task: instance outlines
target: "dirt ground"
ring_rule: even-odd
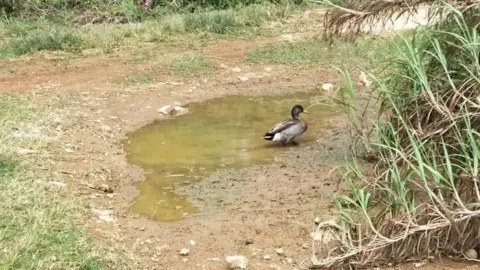
[[[284,37],[315,35],[307,30],[302,33],[297,29],[295,33],[287,33],[277,38],[222,41],[204,48],[203,53],[216,61],[215,73],[202,77],[174,76],[160,64],[162,56],[144,62],[134,61],[138,55],[158,46],[154,44],[123,48],[110,55],[94,54],[89,56],[75,57],[60,53],[43,53],[1,62],[4,68],[0,70],[0,91],[7,94],[37,91],[36,102],[52,103],[52,95],[62,101],[51,109],[59,118],[51,132],[59,139],[49,151],[54,163],[50,166],[58,173],[56,181],[65,182],[81,204],[96,209],[113,211],[109,218],[94,211],[86,218],[89,230],[100,242],[113,248],[118,248],[150,267],[158,269],[226,269],[225,255],[245,255],[249,261],[249,269],[292,269],[311,256],[310,235],[313,228],[314,213],[317,208],[322,219],[333,217],[329,196],[335,192],[338,177],[330,171],[341,163],[348,149],[347,121],[342,118],[332,119],[333,128],[312,144],[294,148],[277,157],[275,164],[217,173],[198,183],[178,187],[177,191],[189,194],[191,199],[200,209],[199,213],[176,222],[157,222],[129,213],[128,208],[136,193],[132,183],[144,179],[141,169],[126,162],[121,142],[127,133],[164,116],[156,112],[161,106],[175,102],[186,104],[232,94],[253,95],[267,95],[319,88],[326,80],[336,85],[340,79],[334,71],[326,69],[296,69],[283,65],[254,65],[243,63],[241,58],[260,44],[286,42]],[[133,84],[124,79],[146,74],[153,78],[150,82]],[[113,193],[104,192],[95,188],[103,184],[113,188]],[[467,269],[463,263],[460,267],[435,265],[441,269]],[[190,250],[188,256],[182,256],[178,253],[183,247]],[[277,254],[277,248],[283,248],[284,254]],[[239,77],[249,77],[246,82]]]

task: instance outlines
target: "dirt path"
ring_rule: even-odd
[[[203,53],[216,61],[215,73],[200,78],[172,75],[162,64],[164,59],[154,59],[143,62],[135,61],[140,51],[156,47],[128,48],[110,55],[100,55],[77,58],[68,55],[45,53],[1,63],[5,66],[0,72],[0,90],[6,94],[34,90],[39,91],[38,102],[51,103],[51,97],[55,96],[63,102],[54,109],[59,118],[47,131],[60,139],[50,152],[59,181],[63,181],[78,197],[81,203],[94,209],[111,210],[113,219],[102,219],[94,210],[87,220],[89,229],[103,244],[122,250],[149,266],[159,269],[225,269],[225,255],[243,255],[249,257],[249,269],[293,269],[298,262],[310,258],[310,233],[313,227],[314,214],[317,207],[323,220],[332,216],[329,196],[336,191],[337,178],[328,173],[341,162],[348,149],[345,119],[332,119],[333,128],[312,145],[294,149],[277,157],[277,163],[267,166],[258,166],[235,171],[217,173],[196,184],[178,187],[178,191],[189,194],[193,202],[201,208],[200,213],[177,222],[160,223],[128,213],[127,209],[136,193],[132,183],[143,179],[142,169],[127,163],[120,141],[127,133],[155,120],[164,118],[156,111],[164,105],[176,102],[184,104],[232,94],[253,95],[265,95],[307,90],[317,88],[326,81],[336,84],[340,81],[336,73],[326,69],[296,69],[282,65],[252,65],[242,62],[244,55],[261,44],[273,43],[299,36],[305,38],[314,35],[314,25],[306,23],[310,18],[307,12],[303,17],[295,19],[304,31],[296,34],[287,30],[281,37],[225,41],[203,48]],[[145,83],[125,83],[126,79],[147,74],[152,80]],[[106,193],[94,188],[103,184],[112,188],[114,193]],[[182,248],[190,248],[190,255],[183,257],[178,254]],[[284,254],[277,254],[278,247],[284,249]]]

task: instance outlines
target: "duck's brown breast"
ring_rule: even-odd
[[[304,132],[307,131],[308,127],[308,125],[306,121],[302,119],[299,121],[301,121],[302,127]]]

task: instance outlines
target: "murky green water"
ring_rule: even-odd
[[[252,165],[272,163],[275,151],[287,151],[292,148],[273,144],[260,137],[278,121],[290,118],[291,107],[296,104],[300,104],[305,108],[319,100],[319,92],[286,95],[288,96],[251,97],[235,96],[210,100],[206,102],[188,104],[189,113],[167,120],[157,121],[130,134],[124,145],[129,162],[140,166],[147,170],[146,180],[138,183],[137,187],[140,192],[131,206],[130,211],[161,221],[169,221],[181,219],[185,215],[195,213],[197,209],[189,203],[185,196],[174,193],[174,185],[183,182],[198,181],[221,168],[239,168]],[[328,129],[328,118],[335,113],[325,106],[316,106],[309,109],[310,114],[300,115],[309,123],[309,130],[295,140],[301,145],[319,138],[322,130]]]

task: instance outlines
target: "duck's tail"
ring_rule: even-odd
[[[269,133],[268,132],[262,137],[260,137],[266,140],[270,140],[269,141],[273,140],[275,134]]]

